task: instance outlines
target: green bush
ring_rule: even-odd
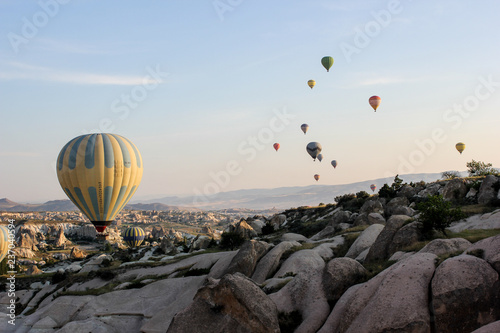
[[[220,247],[223,249],[228,249],[233,250],[238,247],[242,245],[245,240],[240,234],[233,232],[223,232],[221,236]]]
[[[445,229],[450,226],[451,222],[464,218],[465,214],[458,208],[452,208],[451,202],[445,201],[441,195],[435,195],[433,196],[428,196],[427,200],[418,204],[417,208],[420,212],[420,221],[422,222],[421,229],[424,238],[428,239],[432,238],[433,231],[438,231],[446,235]]]
[[[460,173],[457,171],[444,171],[446,172],[442,172],[441,177],[442,175],[442,179],[449,180],[453,179],[458,178],[460,177]]]
[[[470,177],[477,176],[496,175],[500,174],[499,173],[497,169],[493,168],[491,163],[486,163],[479,161],[472,160],[471,162],[467,162],[466,165]]]
[[[390,199],[396,197],[397,193],[405,184],[403,184],[403,180],[398,176],[400,175],[396,175],[394,179],[393,183],[390,187],[388,184],[384,184],[382,188],[380,189],[378,193],[380,198],[385,198]]]
[[[263,235],[267,235],[272,233],[274,232],[274,228],[272,224],[270,222],[266,222],[264,226],[262,228],[262,233]]]

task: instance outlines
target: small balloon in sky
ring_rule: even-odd
[[[306,146],[306,150],[313,159],[314,160],[316,159],[322,150],[322,147],[320,143],[316,142],[311,142]]]
[[[334,59],[330,56],[326,56],[321,59],[321,62],[324,68],[329,72],[329,70],[332,66],[334,62]]]
[[[316,84],[315,80],[311,80],[313,79],[310,80],[307,82],[309,87],[312,89],[315,85]]]
[[[331,163],[331,164],[335,169],[337,165],[337,161],[336,160],[332,160]]]
[[[309,125],[304,123],[304,124],[301,125],[301,130],[302,130],[305,135],[307,131],[308,131],[309,127]]]
[[[457,151],[461,152],[459,153],[462,154],[462,152],[463,152],[465,148],[465,144],[461,142],[460,142],[458,143],[457,143],[455,147],[456,147]]]
[[[314,178],[317,182],[320,178],[320,175],[319,174],[315,174],[314,177]]]
[[[373,192],[374,192],[376,188],[377,188],[375,184],[371,184],[370,187],[370,188],[372,191]]]
[[[273,146],[276,151],[278,151],[279,147],[280,149],[280,144],[278,143],[274,143]]]
[[[369,99],[369,104],[371,105],[375,112],[381,103],[381,98],[378,96],[371,96]]]

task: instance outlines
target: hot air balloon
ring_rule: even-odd
[[[377,188],[375,184],[371,184],[370,187],[370,188],[372,191],[373,192],[374,192],[376,188]]]
[[[138,247],[143,241],[145,237],[145,233],[143,229],[139,227],[131,227],[127,229],[126,229],[125,233],[123,237],[124,242],[130,247],[132,248],[134,247]]]
[[[301,129],[304,133],[305,135],[308,130],[309,126],[308,124],[302,124],[301,127]]]
[[[119,135],[102,133],[78,136],[67,143],[62,149],[57,159],[56,169],[59,182],[63,190],[70,199],[90,220],[101,235],[134,194],[141,180],[143,172],[143,165],[141,156],[136,146],[129,140]]]
[[[8,227],[3,225],[0,225],[0,262],[6,257],[8,253],[9,247],[8,239],[9,233]]]
[[[369,103],[375,111],[375,113],[381,102],[381,98],[378,96],[371,96],[369,99]]]
[[[315,174],[314,177],[315,180],[318,181],[320,177],[320,175],[319,174]]]
[[[322,149],[321,144],[317,142],[311,142],[306,146],[306,150],[313,159],[314,160],[315,160]]]
[[[455,147],[456,147],[456,148],[460,153],[461,155],[462,153],[463,152],[465,148],[465,144],[461,142],[460,142],[458,143],[457,143]]]
[[[326,56],[322,58],[321,61],[322,64],[327,71],[328,73],[329,71],[329,70],[332,66],[334,62],[334,59],[330,56]]]
[[[336,160],[332,160],[331,163],[331,164],[335,169],[337,165],[337,161]]]
[[[276,151],[278,151],[279,147],[280,149],[280,144],[278,143],[274,143],[273,146]]]
[[[317,159],[321,162],[323,158],[323,156],[320,152],[320,154],[318,154]]]
[[[311,89],[315,86],[316,83],[315,80],[311,80],[313,79],[309,80],[308,81],[307,83],[308,85]]]

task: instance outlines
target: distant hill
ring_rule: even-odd
[[[273,209],[287,209],[292,207],[305,206],[314,206],[320,203],[333,203],[336,196],[363,191],[371,193],[369,185],[374,184],[378,187],[375,193],[386,183],[391,185],[395,177],[389,177],[348,184],[338,185],[316,185],[297,187],[285,187],[270,189],[251,189],[222,192],[212,195],[201,197],[194,196],[182,197],[167,197],[147,200],[147,202],[154,203],[163,203],[169,205],[176,205],[192,207],[197,207],[206,210],[213,210],[243,208],[256,210]],[[441,173],[424,173],[422,174],[412,174],[399,176],[407,183],[423,181],[428,182],[432,182],[441,178]]]
[[[371,193],[369,186],[374,183],[379,190],[385,183],[392,184],[394,177],[389,177],[349,184],[337,185],[316,185],[296,187],[285,187],[270,189],[246,189],[219,193],[203,197],[190,196],[186,197],[171,196],[153,199],[132,202],[126,205],[124,209],[143,210],[186,210],[190,211],[232,209],[268,210],[285,209],[301,206],[315,206],[321,203],[333,203],[336,196],[363,191]],[[69,200],[55,200],[40,204],[20,204],[3,197],[0,201],[0,210],[17,212],[34,211],[73,211],[79,209]],[[407,183],[423,181],[432,182],[441,178],[441,173],[429,173],[425,174],[412,174],[399,176]]]

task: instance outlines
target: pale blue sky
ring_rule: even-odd
[[[243,0],[111,1],[48,0],[33,1],[5,0],[0,3],[0,106],[2,130],[0,136],[0,196],[25,203],[65,198],[55,174],[55,159],[66,142],[81,134],[101,130],[125,136],[138,146],[144,161],[144,177],[135,198],[159,195],[186,195],[251,188],[266,188],[320,184],[341,184],[407,173],[438,172],[449,170],[465,170],[465,163],[473,158],[500,166],[500,156],[493,148],[499,140],[500,80],[500,46],[498,42],[500,1],[284,1]],[[318,141],[323,145],[325,160],[313,162],[304,149],[309,141]],[[319,63],[324,55],[331,55],[336,61],[328,74]],[[381,95],[382,103],[376,114],[367,103],[371,95]],[[468,146],[462,156],[453,148],[460,140]],[[294,118],[279,120],[275,114],[284,112]],[[311,125],[306,136],[300,129],[302,122]],[[306,85],[309,78],[317,81],[313,90]],[[272,147],[275,141],[282,145],[277,154]],[[329,163],[335,158],[340,165],[334,170]],[[322,175],[319,183],[313,180],[314,173]],[[224,176],[229,163],[232,175]],[[453,106],[466,110],[457,114]]]

